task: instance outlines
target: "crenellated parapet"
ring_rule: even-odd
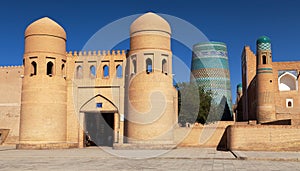
[[[67,56],[70,57],[80,57],[97,56],[111,56],[115,57],[122,56],[126,55],[126,51],[124,50],[99,50],[97,51],[71,51],[67,52]]]
[[[11,74],[18,76],[22,75],[24,70],[23,67],[24,66],[0,66],[0,77],[2,77],[8,74],[12,75]]]
[[[23,66],[21,65],[14,65],[10,66],[0,66],[0,69],[23,69]]]
[[[9,83],[16,82],[21,78],[23,77],[23,75],[24,71],[23,66],[0,66],[0,82],[3,84]]]

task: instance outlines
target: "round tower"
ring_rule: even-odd
[[[257,71],[256,75],[257,97],[257,107],[256,114],[258,123],[262,123],[271,121],[275,120],[275,116],[274,95],[274,85],[272,65],[272,59],[271,42],[269,38],[265,36],[261,36],[263,37],[258,38],[256,43],[257,45]]]
[[[168,144],[173,144],[173,127],[177,117],[174,102],[176,100],[177,90],[173,87],[172,68],[172,54],[170,46],[171,32],[170,26],[166,20],[155,14],[150,12],[141,16],[134,21],[130,28],[130,49],[127,60],[126,81],[127,111],[126,115],[127,125],[127,138],[128,143],[138,143],[147,144],[151,143]]]
[[[225,110],[220,110],[220,113],[217,114],[220,120],[232,120],[232,100],[231,93],[230,74],[228,62],[228,58],[227,47],[225,43],[219,42],[204,42],[193,45],[193,53],[191,69],[192,74],[191,81],[196,81],[198,85],[202,87],[207,91],[211,91],[214,101],[218,106]]]
[[[63,28],[51,19],[45,17],[34,22],[28,26],[25,32],[25,48],[23,61],[24,69],[24,76],[22,86],[21,113],[20,120],[20,144],[16,147],[21,148],[63,148],[68,147],[64,144],[66,141],[66,126],[67,120],[66,116],[67,103],[66,84],[65,75],[63,74],[66,67],[66,34]]]

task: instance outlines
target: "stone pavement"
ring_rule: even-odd
[[[113,150],[107,147],[99,148],[96,147],[80,149],[54,150],[16,150],[14,147],[0,146],[0,170],[71,170],[73,171],[80,170],[152,170],[226,170],[230,171],[234,170],[238,171],[259,170],[279,170],[300,170],[300,162],[298,160],[300,152],[254,152],[236,151],[232,152],[217,151],[211,148],[180,148],[169,151],[165,150]]]
[[[300,152],[272,152],[266,151],[262,152],[250,151],[234,151],[232,152],[236,157],[237,159],[246,160],[264,160],[283,161],[296,161],[300,162]]]

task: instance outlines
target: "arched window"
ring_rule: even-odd
[[[293,108],[293,99],[286,99],[286,107],[289,108]]]
[[[297,87],[296,76],[294,76],[294,75],[287,72],[285,73],[278,78],[279,85],[279,89],[280,91],[284,91],[297,90]]]
[[[266,56],[264,55],[263,54],[262,59],[263,63],[261,64],[266,64],[267,62]]]
[[[37,64],[34,60],[32,63],[31,61],[31,72],[30,76],[37,75]]]
[[[83,78],[83,70],[81,65],[79,65],[78,67],[77,65],[76,72],[76,78],[79,79]]]
[[[105,78],[109,77],[109,68],[106,64],[103,68],[103,77]]]
[[[53,74],[53,64],[50,60],[47,64],[47,75],[51,77]]]
[[[168,71],[167,67],[168,69],[167,64],[167,63],[166,59],[163,59],[162,62],[162,73],[165,73],[167,75]]]
[[[146,72],[149,73],[153,72],[152,63],[152,61],[149,57],[146,61]]]
[[[116,70],[116,77],[118,78],[122,78],[122,66],[121,65],[117,65]]]
[[[91,78],[95,78],[96,74],[96,69],[94,65],[93,64],[90,68],[90,76]]]
[[[136,74],[136,66],[137,68],[136,64],[136,60],[134,60],[132,61],[133,65],[133,73]]]

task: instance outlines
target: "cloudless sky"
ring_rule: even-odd
[[[49,16],[63,26],[67,33],[67,50],[81,50],[87,41],[102,27],[114,21],[126,16],[143,13],[151,11],[171,15],[182,19],[192,24],[204,33],[210,41],[220,41],[227,44],[231,77],[231,82],[233,98],[233,104],[236,91],[236,85],[241,82],[241,54],[242,50],[245,45],[250,45],[252,50],[255,52],[255,43],[257,38],[262,35],[270,37],[272,42],[273,58],[274,61],[291,61],[300,60],[300,55],[298,51],[300,48],[300,3],[296,0],[250,0],[252,1],[208,0],[204,1],[200,0],[106,0],[102,1],[92,0],[69,1],[65,0],[46,0],[44,1],[32,0],[21,1],[12,0],[8,1],[0,1],[0,50],[1,54],[0,66],[9,65],[21,65],[24,48],[24,32],[27,26],[32,22],[45,16]],[[174,42],[173,52],[189,66],[191,62],[191,52],[185,47],[179,45]],[[129,44],[125,42],[118,47],[125,49],[129,49]],[[129,28],[125,28],[129,33]]]

